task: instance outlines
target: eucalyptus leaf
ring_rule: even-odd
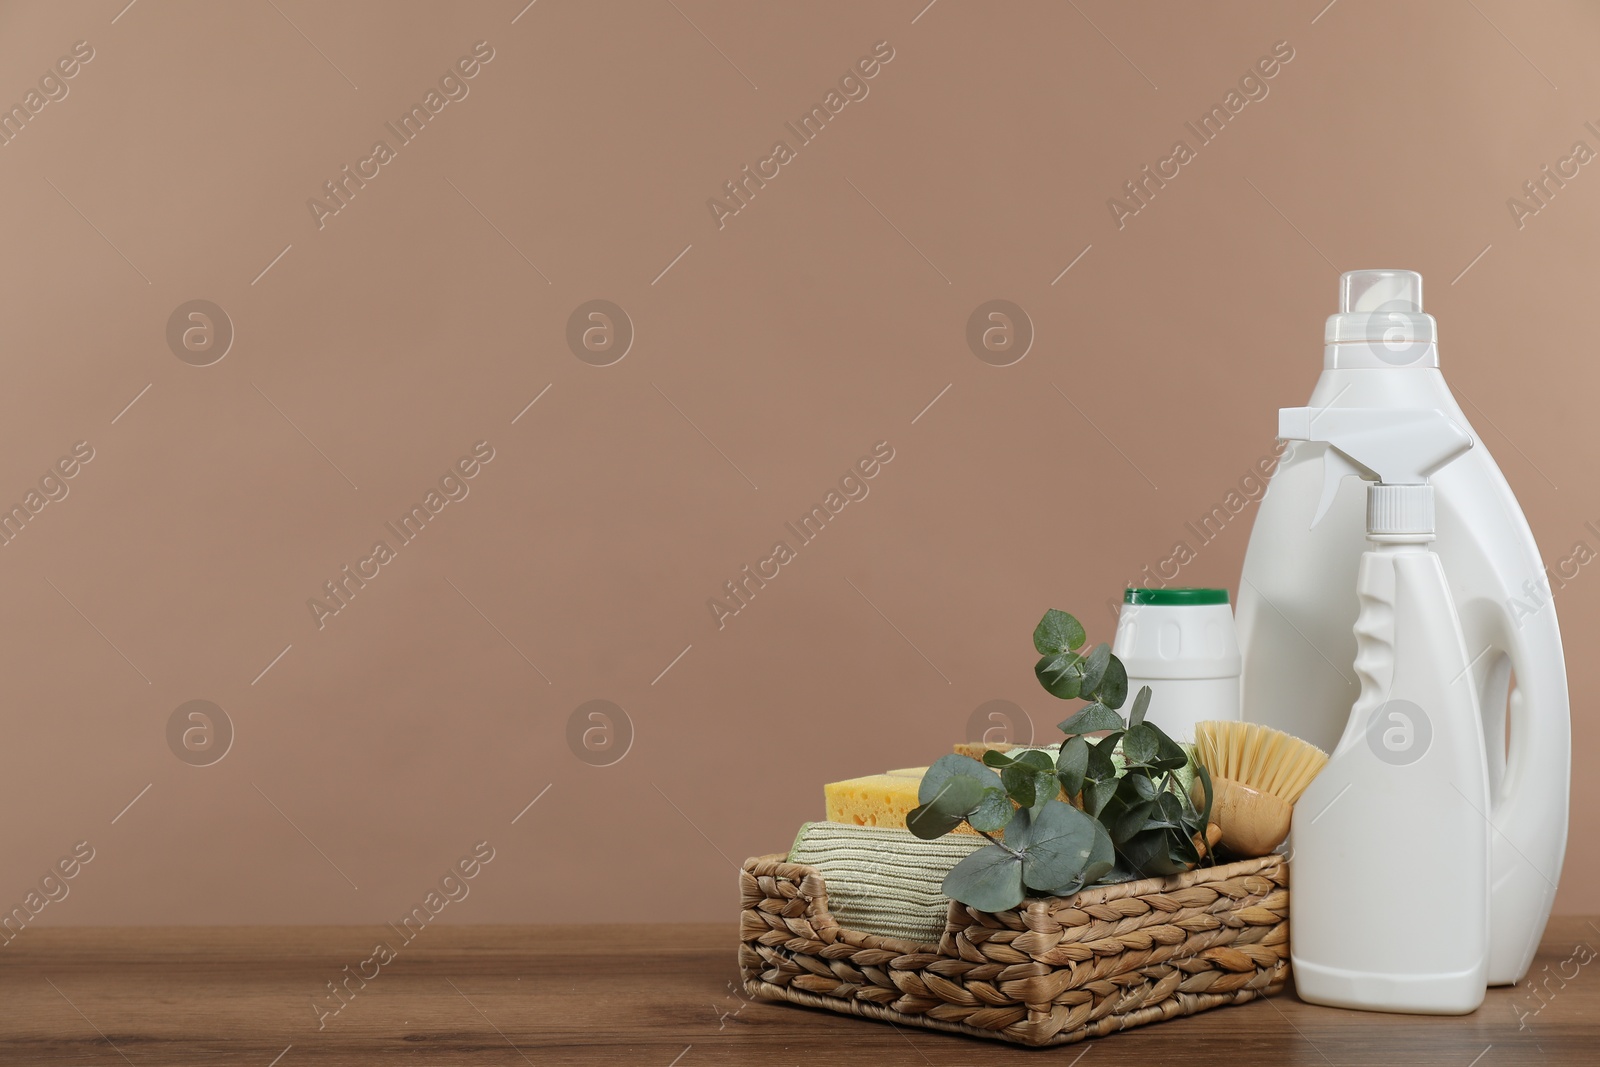
[[[1100,703],[1092,703],[1085,706],[1072,716],[1058,725],[1063,732],[1070,735],[1110,730],[1119,730],[1124,726],[1123,719],[1114,711]]]
[[[1113,843],[1104,826],[1096,822],[1097,831],[1091,852],[1086,863],[1085,873],[1087,881],[1092,881],[1100,877],[1114,865],[1116,856]]]
[[[907,815],[906,826],[914,835],[924,839],[933,839],[949,833],[977,809],[985,797],[986,787],[983,781],[969,774],[956,772],[944,776],[925,802]]]
[[[1158,851],[1150,866],[1157,876],[1167,876],[1184,872],[1193,868],[1198,860],[1198,855],[1187,835],[1165,830],[1151,831],[1162,834],[1167,846],[1166,851]]]
[[[1060,785],[1055,776],[1055,764],[1049,753],[1041,750],[1029,750],[1022,753],[1012,764],[1001,771],[1002,782],[1011,799],[1023,807],[1034,807],[1057,796],[1060,790]]]
[[[1094,884],[1102,879],[1110,871],[1115,867],[1114,858],[1114,848],[1110,841],[1109,835],[1104,835],[1104,840],[1113,858],[1097,861],[1087,864],[1083,873],[1083,884]]]
[[[1094,781],[1086,785],[1083,791],[1083,808],[1086,813],[1100,818],[1106,805],[1114,798],[1117,788],[1117,782],[1113,777]]]
[[[1149,801],[1141,801],[1130,804],[1124,804],[1113,820],[1107,821],[1102,816],[1113,842],[1122,847],[1132,838],[1148,829],[1147,825],[1156,804]]]
[[[1112,779],[1116,776],[1117,770],[1113,756],[1116,746],[1121,740],[1121,732],[1108,735],[1096,743],[1087,745],[1089,751],[1087,769],[1087,774],[1090,779],[1099,780]]]
[[[1022,853],[1023,879],[1026,885],[1044,891],[1066,884],[1079,877],[1096,850],[1098,836],[1106,832],[1095,820],[1069,804],[1051,799],[1035,811],[1019,813],[1020,832],[1011,836],[1010,843]]]
[[[1159,736],[1150,723],[1141,723],[1130,728],[1123,740],[1122,751],[1125,759],[1129,765],[1146,765],[1156,758],[1159,750]]]
[[[1090,750],[1086,740],[1081,736],[1075,736],[1068,739],[1062,744],[1057,763],[1057,777],[1062,789],[1071,797],[1077,797],[1082,791],[1087,770]]]
[[[1083,677],[1079,693],[1093,696],[1103,682],[1111,656],[1111,646],[1102,642],[1095,647],[1085,659]]]
[[[1205,799],[1199,815],[1200,824],[1205,827],[1209,822],[1214,797],[1212,781],[1209,771],[1204,765],[1196,760],[1196,777],[1204,792]]]
[[[1126,865],[1119,859],[1110,868],[1095,878],[1090,884],[1097,885],[1112,885],[1134,880],[1141,876]]]
[[[1049,800],[1058,800],[1061,793],[1061,786],[1053,768],[1047,772],[1036,772],[1034,776],[1035,796],[1036,796],[1035,807]]]
[[[1097,696],[1100,702],[1113,709],[1119,709],[1127,699],[1128,679],[1125,667],[1119,658],[1112,654],[1103,678],[1098,688]]]
[[[1014,762],[1035,772],[1043,772],[1054,771],[1055,761],[1049,752],[1043,749],[1026,749],[1020,753]]]
[[[1052,767],[1052,771],[1040,772],[1036,771],[1031,773],[1028,780],[1032,798],[1026,806],[1036,807],[1050,800],[1057,799],[1061,791],[1061,785]]]
[[[978,761],[968,756],[952,753],[942,757],[929,767],[920,782],[918,794],[919,804],[926,805],[930,803],[948,778],[958,774],[976,779],[981,788],[1000,788],[998,774]]]
[[[1072,880],[1064,885],[1055,887],[1042,892],[1047,896],[1068,897],[1082,890],[1093,879],[1087,868],[1081,872]]]
[[[966,816],[951,816],[925,805],[914,809],[906,816],[906,828],[919,839],[930,840],[945,836],[961,824]]]
[[[1015,907],[1024,900],[1022,859],[1001,846],[991,844],[972,853],[960,861],[946,876],[943,882],[943,891],[946,896],[983,911],[1001,912]]]
[[[1049,895],[1058,896],[1068,896],[1101,878],[1115,867],[1115,851],[1113,843],[1103,827],[1095,822],[1096,833],[1085,866],[1074,879],[1065,884],[1048,890]]]
[[[1194,819],[1190,819],[1189,812],[1195,810],[1189,807],[1189,797],[1179,797],[1178,793],[1164,793],[1155,799],[1155,813],[1167,822],[1171,822],[1171,829],[1182,830],[1187,833],[1195,833]]]
[[[1004,829],[1010,822],[1018,810],[1003,788],[988,788],[975,810],[967,816],[967,822],[975,830],[987,833],[991,833]]]
[[[1155,732],[1158,745],[1156,756],[1150,763],[1163,770],[1180,770],[1189,763],[1189,755],[1184,748],[1163,731],[1154,722],[1144,724]]]
[[[1084,643],[1086,636],[1084,629],[1074,616],[1056,609],[1050,609],[1045,614],[1036,628],[1033,635],[1035,650],[1043,655],[1077,650]]]
[[[1185,832],[1184,837],[1190,832],[1186,825],[1186,814],[1183,801],[1175,794],[1168,792],[1161,792],[1154,800],[1155,809],[1146,825]]]
[[[1161,788],[1148,776],[1137,772],[1130,772],[1121,779],[1119,794],[1128,796],[1128,800],[1143,802],[1156,800],[1163,795]]]
[[[938,788],[923,806],[941,814],[964,817],[976,809],[983,798],[986,784],[978,778],[967,774],[955,773],[944,778]]]
[[[1150,829],[1137,834],[1125,841],[1118,843],[1118,854],[1122,861],[1140,877],[1166,876],[1189,868],[1184,864],[1173,860],[1171,854],[1171,841],[1165,829]]]
[[[981,761],[985,765],[992,768],[999,769],[1009,766],[1015,761],[1009,754],[995,749],[989,749],[984,752]]]
[[[1190,762],[1189,756],[1180,749],[1175,753],[1158,754],[1156,758],[1151,761],[1149,766],[1155,770],[1169,772],[1181,770]]]
[[[1169,857],[1182,870],[1189,869],[1199,864],[1201,857],[1191,832],[1184,830],[1170,834]]]
[[[1013,802],[1022,807],[1032,807],[1035,799],[1035,792],[1033,780],[1034,772],[1018,764],[1014,764],[1001,770],[1001,779],[1006,792]]]
[[[1142,686],[1136,695],[1128,717],[1130,727],[1143,722],[1151,700],[1152,694],[1151,686]]]
[[[1159,790],[1146,774],[1137,770],[1129,770],[1118,776],[1116,796],[1120,802],[1129,806],[1153,801]]]
[[[1035,673],[1041,685],[1054,696],[1063,699],[1073,699],[1079,695],[1081,684],[1081,658],[1072,652],[1045,655],[1035,664]]]

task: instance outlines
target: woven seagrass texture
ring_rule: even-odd
[[[1068,898],[1034,898],[1005,913],[984,913],[953,902],[946,932],[939,945],[923,945],[841,928],[829,911],[821,872],[777,855],[747,859],[740,876],[742,906],[739,959],[745,988],[752,996],[1032,1046],[1059,1045],[1276,993],[1288,977],[1288,867],[1281,856],[1268,856],[1177,875],[1090,889]]]

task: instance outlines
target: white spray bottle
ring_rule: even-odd
[[[1537,545],[1514,495],[1480,437],[1477,446],[1433,476],[1437,514],[1436,552],[1442,561],[1462,624],[1482,714],[1492,794],[1490,984],[1513,984],[1527,971],[1551,910],[1565,852],[1569,798],[1570,736],[1567,682],[1557,613]],[[1323,522],[1309,530],[1305,521],[1323,492],[1322,445],[1300,444],[1285,456],[1258,508],[1236,601],[1243,715],[1330,749],[1339,739],[1357,691],[1348,665],[1355,654],[1356,602],[1349,596],[1364,550],[1364,497],[1356,484],[1339,488]],[[1323,369],[1308,403],[1334,411],[1346,408],[1438,409],[1469,433],[1473,431],[1440,371],[1436,321],[1423,311],[1421,275],[1403,270],[1350,271],[1341,277],[1339,312],[1327,319]]]
[[[1440,559],[1434,552],[1434,490],[1428,478],[1474,445],[1471,436],[1438,409],[1300,408],[1280,411],[1281,439],[1326,442],[1324,488],[1313,526],[1324,518],[1347,474],[1378,479],[1366,488],[1368,546],[1358,568],[1355,671],[1361,690],[1329,762],[1294,807],[1290,947],[1297,992],[1304,1001],[1346,1008],[1455,1015],[1475,1011],[1485,996],[1489,950],[1489,784],[1477,694],[1461,627]]]

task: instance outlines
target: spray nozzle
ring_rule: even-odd
[[[1323,408],[1281,408],[1279,434],[1282,440],[1319,442],[1327,444],[1323,493],[1311,525],[1316,526],[1326,514],[1344,477],[1353,475],[1378,482],[1368,492],[1368,533],[1383,535],[1429,535],[1433,534],[1431,475],[1474,445],[1473,438],[1439,409]]]

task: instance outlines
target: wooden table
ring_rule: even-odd
[[[530,1064],[625,1064],[646,1067],[804,1064],[949,1065],[1002,1063],[1116,1065],[1404,1065],[1573,1067],[1600,1064],[1600,963],[1600,921],[1561,917],[1552,922],[1531,976],[1543,979],[1542,1000],[1530,984],[1491,991],[1485,1006],[1468,1018],[1437,1018],[1346,1012],[1302,1004],[1291,993],[1053,1050],[1029,1050],[777,1004],[746,1003],[736,984],[734,925],[428,927],[387,962],[367,962],[377,941],[400,942],[385,928],[28,928],[0,952],[0,1062],[168,1065]],[[372,976],[336,1014],[318,1015],[336,1005],[325,984],[361,970]]]

